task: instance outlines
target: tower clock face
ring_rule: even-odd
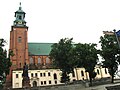
[[[18,24],[22,24],[22,21],[19,21]]]

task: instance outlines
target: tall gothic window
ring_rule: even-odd
[[[42,62],[40,56],[38,59],[38,64],[41,64]]]
[[[22,39],[21,37],[18,37],[18,42],[21,43]]]
[[[49,58],[47,56],[46,61],[47,65],[49,62]]]
[[[57,79],[57,75],[58,74],[54,73],[54,79]]]
[[[30,64],[33,64],[33,58],[31,56],[30,60]]]
[[[97,68],[97,73],[99,76],[100,73],[98,69]]]
[[[81,76],[84,76],[84,72],[82,70],[81,72]]]
[[[105,67],[105,74],[107,74],[107,69]]]

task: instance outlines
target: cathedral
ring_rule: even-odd
[[[25,16],[26,13],[23,11],[21,6],[18,8],[20,9],[15,12],[15,21],[12,23],[14,23],[12,27],[11,26],[10,37],[10,51],[11,49],[14,53],[14,55],[11,59],[13,64],[12,67],[14,69],[21,69],[26,61],[27,64],[29,64],[30,69],[35,69],[39,68],[37,69],[44,68],[50,68],[51,61],[50,60],[48,57],[50,50],[50,48],[52,44],[50,43],[28,43],[28,36],[27,34],[29,30],[28,31],[28,26],[26,25]]]
[[[14,54],[13,58],[12,56],[11,59],[12,65],[10,71],[10,75],[7,76],[7,78],[6,82],[10,82],[12,86],[12,88],[22,88],[22,75],[23,71],[22,70],[25,63],[29,66],[29,68],[28,75],[29,73],[31,87],[36,86],[42,86],[53,85],[62,84],[61,82],[60,84],[61,71],[58,69],[52,69],[52,65],[51,67],[52,62],[49,58],[49,54],[51,49],[51,45],[53,45],[53,43],[29,43],[28,40],[28,33],[29,29],[27,25],[26,26],[25,15],[26,13],[22,10],[21,3],[19,7],[19,8],[15,13],[15,19],[12,26],[11,25],[10,38],[10,46],[9,50],[12,50]],[[86,73],[84,68],[79,68],[74,70],[75,73],[70,75],[71,79],[71,81],[78,80],[82,80],[89,79],[88,77],[88,73]],[[96,66],[96,72],[98,72],[98,74],[96,77],[96,78],[109,77],[108,70],[104,68],[97,68]]]
[[[28,65],[29,65],[29,69],[33,70],[38,69],[47,68],[51,68],[51,61],[48,56],[51,48],[52,43],[28,43],[28,26],[26,25],[25,16],[26,13],[22,10],[21,3],[19,7],[19,8],[15,13],[15,19],[12,26],[11,25],[10,38],[10,46],[9,50],[12,50],[14,54],[14,55],[15,56],[11,57],[12,67],[11,65],[10,75],[6,78],[8,79],[6,80],[11,82],[12,72],[14,70],[22,70],[23,67],[25,63]]]

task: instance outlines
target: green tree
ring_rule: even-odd
[[[4,47],[6,42],[5,41],[4,39],[0,39],[0,86],[1,88],[6,79],[6,75],[10,74],[9,73],[10,68],[11,64],[10,60],[10,56],[13,55],[11,51],[10,50],[9,54],[7,58],[7,51],[2,48]]]
[[[98,55],[97,57],[98,51],[96,48],[96,44],[85,44],[87,43],[83,44],[79,43],[77,44],[76,44],[73,50],[74,62],[77,68],[78,67],[84,67],[87,73],[88,72],[89,73],[90,83],[91,86],[92,84],[92,78],[95,78],[96,74],[94,71],[94,69],[96,65],[98,60]]]
[[[105,35],[100,37],[101,49],[100,55],[103,57],[104,61],[103,60],[103,65],[106,69],[107,67],[109,71],[109,75],[110,74],[112,78],[111,83],[114,83],[114,79],[115,73],[118,68],[118,64],[120,64],[117,62],[120,62],[120,49],[119,49],[115,35],[109,35],[105,34]]]
[[[72,38],[69,39],[67,38],[63,39],[62,39],[58,42],[60,43],[56,43],[52,45],[52,49],[50,53],[50,57],[53,61],[53,65],[61,70],[62,72],[61,82],[67,83],[65,82],[69,81],[69,72],[70,74],[73,70],[73,66],[70,64],[72,64],[71,61],[72,63],[72,58],[71,51],[73,47],[72,42]]]

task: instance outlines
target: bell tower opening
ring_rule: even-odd
[[[12,25],[17,26],[22,26],[20,27],[26,26],[25,15],[26,13],[22,10],[21,3],[20,4],[19,8],[15,13],[15,21],[13,22],[14,24]]]

